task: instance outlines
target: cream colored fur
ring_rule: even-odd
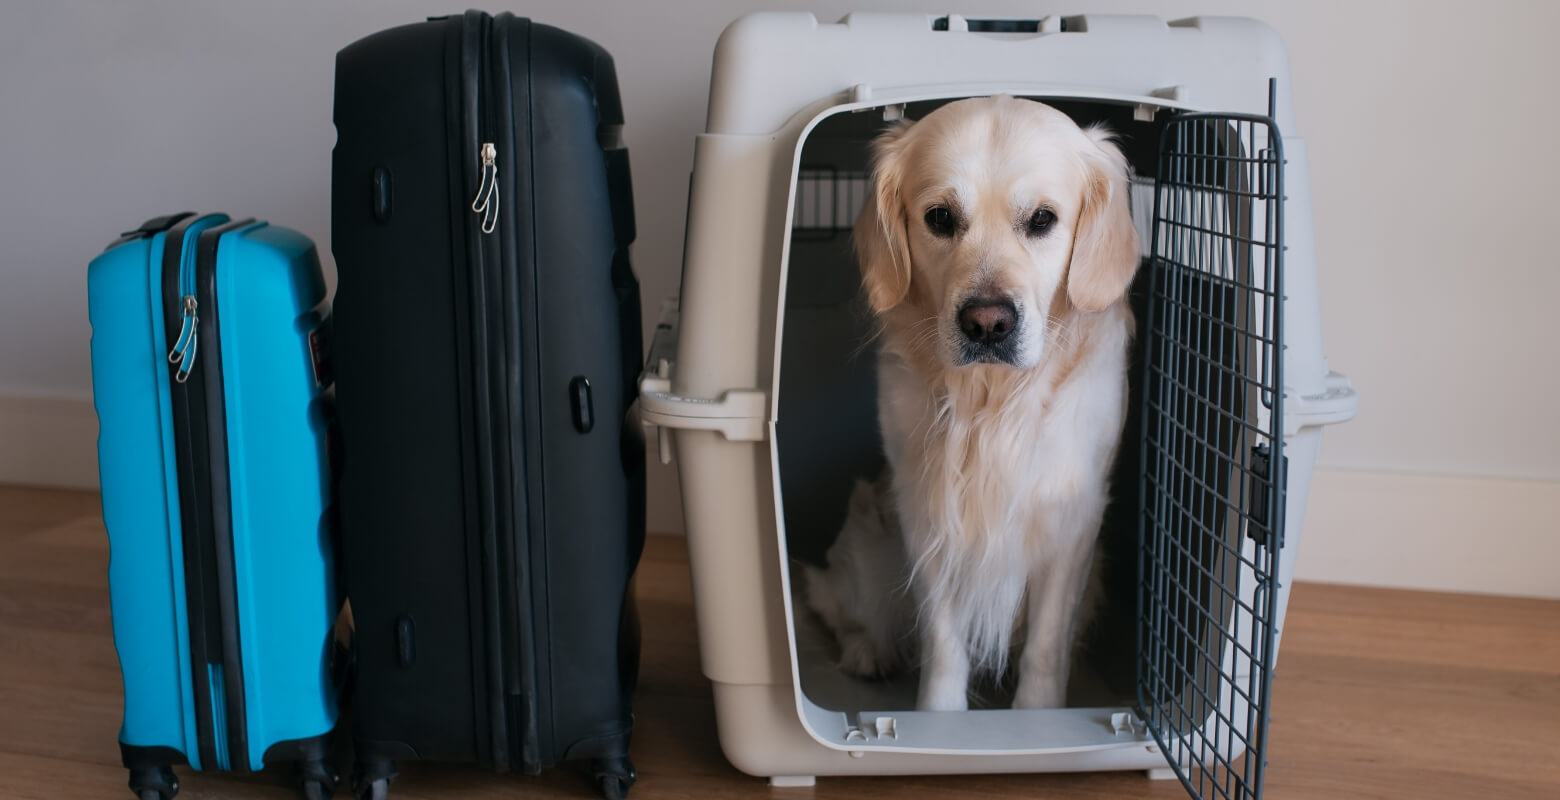
[[[822,570],[807,569],[805,598],[841,640],[845,667],[863,676],[890,672],[911,656],[921,663],[920,709],[965,709],[973,675],[1005,671],[1011,648],[1020,645],[1016,707],[1055,707],[1064,704],[1072,651],[1083,619],[1112,463],[1125,417],[1128,349],[1134,321],[1124,299],[1138,262],[1138,237],[1130,221],[1126,160],[1103,131],[1081,129],[1061,112],[1037,102],[999,96],[951,102],[916,123],[899,125],[874,142],[874,192],[856,225],[856,239],[865,292],[880,322],[879,419],[890,469],[879,491],[856,490],[847,521]],[[1017,309],[1016,342],[1007,364],[961,358],[960,304],[975,295],[1007,297]],[[924,218],[932,206],[952,208],[960,224],[956,235],[937,235]],[[1038,207],[1054,213],[1055,222],[1040,236],[1024,225]]]

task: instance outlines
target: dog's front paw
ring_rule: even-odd
[[[1036,709],[1061,708],[1065,705],[1066,696],[1066,681],[1055,676],[1037,676],[1027,674],[1021,677],[1014,699],[1013,708]]]
[[[932,711],[963,711],[968,709],[968,698],[967,685],[962,681],[956,681],[933,679],[923,684],[917,706],[919,710]]]

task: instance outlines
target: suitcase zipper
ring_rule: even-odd
[[[498,229],[500,208],[499,142],[515,141],[508,127],[514,102],[508,44],[514,19],[507,13],[494,17],[472,10],[463,20],[468,68],[475,70],[463,77],[474,82],[466,111],[465,145],[479,163],[478,186],[469,208],[474,214],[467,229],[473,313],[471,329],[476,405],[476,470],[483,484],[476,499],[482,531],[476,575],[480,575],[488,617],[484,626],[486,675],[487,749],[492,766],[502,771],[518,768],[533,774],[540,769],[535,716],[529,626],[524,618],[531,606],[522,595],[528,592],[529,580],[515,569],[529,560],[522,555],[532,544],[524,534],[527,503],[516,484],[516,442],[522,440],[523,419],[519,411],[523,358],[510,350],[523,341],[515,327],[521,295],[516,284],[522,276],[513,270],[505,249],[517,245]],[[506,151],[511,170],[524,154]]]
[[[169,362],[177,367],[173,379],[181,385],[186,382],[195,362],[197,351],[197,338],[198,320],[197,311],[198,303],[194,294],[182,294],[182,321],[179,334],[168,355]]]
[[[480,148],[481,161],[478,192],[471,206],[472,211],[482,215],[481,230],[482,234],[491,234],[496,226],[499,203],[498,180],[496,161],[497,149],[493,142],[483,142]]]
[[[195,366],[195,359],[197,330],[200,325],[200,318],[195,311],[200,304],[195,301],[195,259],[184,259],[179,266],[179,297],[183,306],[183,317],[179,326],[179,337],[173,340],[173,349],[168,350],[168,363],[176,363],[178,370],[172,377],[181,384],[189,380],[190,372]]]
[[[178,366],[174,379],[181,384],[187,381],[194,366],[197,353],[198,305],[195,286],[196,280],[194,258],[183,258],[179,268],[178,283],[182,309],[181,326],[180,331],[168,355],[169,362]]]
[[[479,186],[469,209],[479,215],[468,230],[470,285],[472,292],[471,336],[476,398],[477,474],[486,485],[478,488],[477,501],[481,532],[479,566],[488,618],[484,626],[486,677],[488,748],[492,766],[500,771],[509,771],[512,761],[504,676],[508,660],[505,653],[504,574],[499,568],[501,548],[499,498],[495,445],[497,408],[494,403],[494,381],[501,376],[493,374],[490,298],[499,291],[496,287],[501,258],[501,237],[490,237],[498,225],[497,129],[492,118],[497,101],[491,85],[493,18],[483,12],[468,11],[463,23],[473,71],[465,77],[475,83],[469,96],[474,105],[466,111],[470,126],[466,132],[479,162]]]

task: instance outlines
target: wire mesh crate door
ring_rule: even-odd
[[[1139,561],[1138,704],[1146,722],[1189,791],[1198,798],[1253,798],[1261,795],[1282,513],[1281,369],[1282,161],[1280,138],[1269,117],[1187,114],[1169,120],[1163,131],[1154,211],[1144,377]]]

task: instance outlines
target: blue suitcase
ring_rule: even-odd
[[[100,426],[99,457],[103,512],[111,548],[109,576],[114,636],[123,675],[125,704],[119,740],[132,791],[144,800],[169,800],[179,788],[170,766],[185,763],[198,770],[255,771],[277,762],[294,762],[300,788],[310,797],[327,797],[336,786],[326,747],[337,718],[334,625],[340,611],[332,513],[330,379],[325,289],[314,246],[304,235],[262,222],[188,213],[151,220],[113,243],[88,268],[94,398]]]

